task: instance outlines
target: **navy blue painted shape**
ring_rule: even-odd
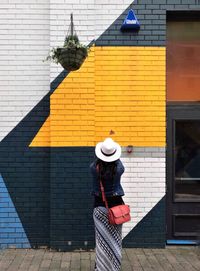
[[[94,147],[88,147],[84,148],[76,147],[72,148],[68,147],[60,148],[28,147],[49,114],[49,95],[47,95],[0,143],[0,171],[9,194],[21,223],[16,221],[8,231],[4,232],[0,230],[1,236],[7,237],[7,246],[24,247],[28,246],[24,242],[24,237],[26,236],[32,248],[43,246],[51,247],[62,251],[77,249],[81,248],[85,249],[94,248],[94,229],[92,216],[93,206],[93,199],[90,194],[92,181],[89,170],[89,165],[94,157]],[[13,237],[14,232],[20,232],[22,239]],[[3,208],[3,203],[0,199],[0,207]],[[5,208],[3,215],[7,215]],[[10,217],[9,222],[14,218]]]
[[[52,81],[50,85],[51,93],[53,93],[59,85],[61,82],[62,84],[62,82],[69,73],[70,72],[68,72],[65,70],[64,70],[59,74],[58,75],[53,81]]]
[[[49,202],[50,196],[49,181],[50,175],[49,171],[50,157],[50,149],[41,147],[39,148],[30,148],[29,145],[49,115],[49,94],[47,94],[32,110],[0,143],[0,171],[6,187],[21,223],[18,220],[10,229],[11,231],[24,233],[20,227],[22,226],[31,246],[31,247],[44,246],[49,246],[49,225],[50,221],[49,210]],[[11,245],[24,247],[23,240],[18,238],[11,238],[11,234],[8,243]]]
[[[129,10],[128,14],[123,23],[121,27],[122,32],[123,31],[128,31],[126,30],[130,31],[132,30],[134,31],[136,30],[137,32],[140,28],[140,25],[138,20],[133,10],[131,10],[133,9]]]
[[[93,213],[93,198],[90,194],[92,189],[92,180],[89,168],[90,163],[94,160],[94,147],[65,147],[60,148],[52,148],[51,151],[51,203],[50,210],[51,221],[50,238],[50,248],[64,250],[85,249],[94,248],[94,229],[92,213]]]
[[[188,1],[188,4],[183,3],[179,0],[174,0],[173,3],[168,3],[171,1],[163,0],[153,0],[134,0],[120,15],[96,40],[95,45],[98,46],[166,46],[166,12],[170,10],[172,11],[179,10],[184,10],[186,11],[199,9],[200,7],[199,3],[193,4]],[[134,10],[136,14],[141,26],[139,31],[132,32],[128,31],[122,32],[121,29],[124,19],[130,9]]]
[[[134,247],[160,248],[165,247],[166,241],[166,235],[165,228],[166,230],[165,213],[165,197],[163,197],[150,211],[129,233],[123,240],[123,247],[129,248]]]

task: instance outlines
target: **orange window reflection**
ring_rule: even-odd
[[[200,101],[200,21],[168,21],[167,24],[167,101]]]

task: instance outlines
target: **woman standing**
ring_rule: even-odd
[[[93,178],[93,189],[92,193],[94,196],[94,207],[93,216],[95,227],[95,236],[96,246],[95,250],[96,254],[95,271],[119,271],[121,267],[122,251],[122,225],[113,225],[109,224],[108,217],[108,213],[101,195],[100,180],[101,180],[104,188],[105,194],[108,204],[109,208],[117,205],[124,204],[122,197],[124,194],[124,192],[120,182],[121,176],[124,171],[124,167],[122,163],[119,159],[121,155],[121,149],[120,145],[115,142],[110,138],[106,138],[103,142],[98,143],[96,146],[95,151],[97,158],[90,166],[91,171]]]

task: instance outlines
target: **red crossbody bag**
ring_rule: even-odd
[[[122,224],[131,220],[130,212],[130,208],[129,205],[124,204],[115,206],[110,208],[108,207],[108,203],[105,194],[104,189],[101,178],[101,174],[100,176],[100,185],[102,196],[103,202],[105,202],[105,205],[108,211],[108,219],[110,224],[115,225]],[[100,173],[98,165],[97,168],[97,169]]]

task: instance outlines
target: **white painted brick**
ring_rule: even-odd
[[[155,163],[151,163],[151,167],[164,168],[166,167],[166,165],[163,161],[163,163],[159,162]]]
[[[49,18],[50,20],[49,4],[49,0],[43,0],[39,2],[36,0],[17,1],[19,0],[8,0],[6,1],[1,1],[0,10],[1,17],[0,28],[0,85],[0,99],[2,102],[0,108],[0,124],[3,129],[3,132],[1,131],[0,139],[3,139],[6,135],[38,102],[49,90],[50,76],[50,66],[42,61],[47,55],[49,48],[50,33]]]
[[[160,158],[146,157],[144,158],[145,162],[159,162],[159,160]]]
[[[147,167],[151,167],[152,164],[150,163],[145,163],[147,162],[143,163],[145,162],[142,163],[138,163],[138,167],[145,167],[143,166]]]
[[[129,165],[131,161],[130,158],[128,158],[122,157],[121,159],[124,163],[128,162],[128,166]]]
[[[68,1],[58,0],[56,1],[50,1],[50,12],[51,16],[50,23],[50,46],[52,47],[62,45],[66,32],[68,29],[70,21],[70,14],[73,10],[74,18],[74,23],[76,31],[79,37],[80,41],[86,44],[90,43],[93,39],[98,38],[118,17],[127,7],[132,1],[122,1],[114,3],[107,1],[99,2],[92,0]],[[51,81],[57,76],[61,69],[57,68],[55,69],[54,65],[51,65],[51,76],[50,74]],[[59,24],[60,28],[57,27]]]
[[[153,207],[165,194],[165,158],[160,159],[159,157],[134,157],[124,158],[123,156],[122,160],[124,164],[125,168],[125,172],[122,178],[122,184],[124,188],[125,194],[124,198],[125,202],[129,204],[132,210],[134,216],[134,220],[135,224],[131,221],[123,231],[123,236],[126,236],[133,226],[138,223]],[[131,173],[129,169],[127,173],[127,168],[131,169]],[[144,153],[141,147],[140,151]]]
[[[145,169],[141,167],[134,167],[129,170],[132,172],[144,172]],[[144,166],[144,165],[143,164],[143,166]]]

